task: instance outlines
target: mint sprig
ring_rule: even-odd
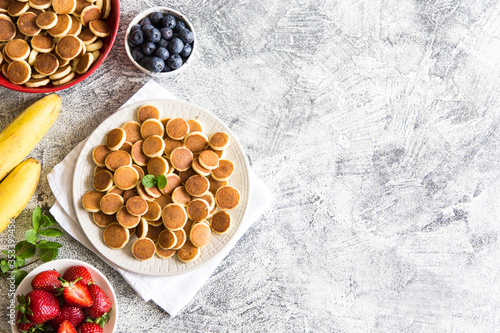
[[[160,175],[156,176],[151,174],[148,174],[143,177],[141,181],[143,186],[149,188],[154,187],[156,184],[160,190],[166,187],[167,183],[167,179],[164,175]]]

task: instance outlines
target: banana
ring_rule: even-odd
[[[42,138],[52,125],[58,116],[62,102],[60,97],[55,94],[51,94],[44,97],[33,104],[25,110],[8,125],[0,134],[0,181],[20,163],[24,160]],[[0,211],[5,206],[0,206]]]
[[[28,203],[34,192],[35,191],[39,181],[41,170],[41,165],[39,161],[33,158],[29,158],[17,166],[0,184],[0,232],[6,229],[10,222],[10,220],[16,218]]]

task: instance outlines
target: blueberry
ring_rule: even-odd
[[[186,27],[186,26],[184,22],[182,21],[177,21],[177,23],[174,29],[175,32],[179,32],[179,30],[187,28]]]
[[[181,29],[179,32],[179,38],[185,43],[192,43],[194,39],[194,35],[193,32],[187,29]]]
[[[144,56],[139,62],[142,67],[146,68],[146,69],[150,67],[150,63],[151,63],[153,57],[149,56]]]
[[[132,26],[130,31],[132,32],[137,30],[141,29],[142,26],[140,24],[136,24]]]
[[[184,47],[184,43],[178,38],[173,38],[169,43],[168,47],[168,51],[173,55],[178,54],[182,51]]]
[[[156,43],[157,48],[160,48],[161,47],[166,49],[168,46],[168,41],[167,41],[164,39],[160,39],[160,41]]]
[[[155,13],[151,13],[149,17],[153,25],[158,26],[160,26],[162,23],[163,18],[163,14],[159,12],[153,12]]]
[[[153,43],[155,43],[159,42],[161,38],[161,34],[159,30],[155,28],[151,28],[146,34],[148,42],[149,41]]]
[[[174,70],[180,68],[182,65],[183,64],[182,59],[178,54],[173,54],[175,55],[171,55],[167,60],[167,64],[170,68]]]
[[[150,19],[148,17],[144,17],[146,18],[140,19],[142,20],[138,23],[142,26],[146,25],[150,25],[152,23]]]
[[[149,30],[153,29],[155,27],[151,24],[146,25],[142,26],[141,30],[146,34]]]
[[[162,22],[163,26],[164,27],[172,29],[176,26],[176,20],[174,16],[169,14],[164,17]]]
[[[162,47],[161,47],[157,49],[155,55],[163,60],[167,60],[168,56],[169,58],[169,54],[168,50]]]
[[[131,53],[134,60],[138,62],[144,57],[144,54],[141,47],[139,46],[134,48]]]
[[[136,45],[139,45],[143,43],[144,41],[144,35],[142,31],[140,30],[136,30],[130,34],[130,41]]]
[[[154,43],[150,42],[147,42],[142,44],[142,50],[144,54],[148,56],[153,54],[156,50],[156,46]]]
[[[173,33],[172,29],[164,27],[165,28],[161,28],[160,31],[162,38],[166,40],[170,40],[172,38],[173,34]]]
[[[148,69],[153,72],[159,73],[160,72],[164,69],[165,65],[165,61],[157,57],[152,57],[152,60],[149,61],[148,64],[149,65],[147,69]]]
[[[179,54],[180,56],[184,58],[188,57],[191,53],[192,52],[192,48],[190,44],[185,44],[183,49]]]

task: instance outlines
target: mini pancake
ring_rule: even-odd
[[[16,1],[15,0],[11,2],[8,8],[8,14],[12,17],[17,17],[21,15],[27,11],[30,7],[28,2],[24,2]]]
[[[95,191],[89,191],[83,196],[82,201],[82,205],[85,210],[92,213],[101,211],[100,210],[100,202],[102,198],[105,194],[101,192]]]
[[[80,34],[79,33],[78,37],[85,45],[89,45],[96,41],[97,40],[97,36],[95,36],[89,28],[84,28]]]
[[[62,78],[55,81],[52,81],[52,84],[55,86],[63,85],[70,82],[70,81],[74,78],[75,74],[74,72],[71,72]]]
[[[83,27],[78,18],[73,15],[70,16],[71,20],[71,27],[67,34],[68,35],[78,36],[81,32]]]
[[[175,203],[166,205],[162,211],[162,215],[163,225],[168,229],[173,230],[177,230],[182,229],[187,220],[187,215],[186,211],[183,206]]]
[[[156,198],[160,197],[162,194],[162,193],[158,188],[156,185],[152,187],[144,187],[145,192],[150,196],[153,197],[153,201],[155,197]]]
[[[34,79],[38,79],[47,78],[47,76],[39,73],[35,71],[36,72],[32,72],[32,76],[30,76]]]
[[[210,183],[208,179],[201,175],[194,175],[187,180],[185,184],[185,188],[186,190],[190,195],[195,197],[199,197],[205,194],[209,191]]]
[[[34,67],[37,72],[41,74],[43,74],[49,76],[55,73],[59,67],[59,62],[55,56],[53,54],[49,53],[41,53],[43,54],[39,54],[35,60]]]
[[[130,143],[126,141],[125,141],[122,146],[121,146],[119,150],[125,151],[130,154],[132,153],[132,149],[133,145]]]
[[[103,0],[103,5],[101,9],[102,14],[102,18],[105,19],[109,17],[111,11],[112,3],[111,5],[111,0]]]
[[[105,167],[105,162],[107,157],[111,152],[111,150],[105,145],[99,145],[93,149],[92,157],[95,164],[101,167]]]
[[[4,62],[1,69],[2,70],[2,74],[8,79],[9,79],[7,71],[9,63],[8,62]]]
[[[199,199],[202,199],[206,201],[209,205],[209,210],[213,210],[213,209],[215,206],[215,196],[211,193],[213,192],[208,191],[207,193],[199,197]]]
[[[118,150],[117,151],[113,151],[106,157],[105,162],[106,167],[110,170],[114,172],[117,169],[122,166],[131,166],[132,164],[132,160],[131,155],[124,151]]]
[[[215,169],[211,171],[211,175],[213,179],[220,181],[228,180],[230,178],[234,171],[234,164],[230,161],[229,160],[221,159],[219,162],[219,166]]]
[[[184,171],[188,170],[191,166],[193,159],[193,153],[188,149],[184,147],[180,147],[173,150],[170,155],[170,161],[172,165],[176,170],[180,171]]]
[[[70,60],[65,60],[59,57],[59,55],[54,51],[50,53],[52,53],[57,58],[59,62],[59,66],[61,67],[65,67],[69,65],[70,64]],[[54,38],[54,40],[57,40],[57,38]],[[73,69],[70,70],[73,71]]]
[[[119,189],[124,190],[128,190],[136,187],[136,186],[139,181],[139,175],[137,171],[131,166],[123,166],[118,168],[117,168],[114,174],[114,182]]]
[[[177,250],[181,248],[183,246],[187,239],[187,235],[184,229],[185,228],[181,229],[173,231],[173,232],[175,235],[177,240],[176,244],[172,247],[173,250]]]
[[[194,221],[188,218],[188,219],[184,227],[183,228],[184,231],[186,235],[186,238],[188,238],[193,224],[195,223]]]
[[[130,198],[135,196],[139,196],[139,195],[136,188],[135,188],[125,191],[125,192],[123,196],[124,198],[124,202],[126,203]]]
[[[30,7],[41,10],[49,8],[51,5],[51,0],[29,0],[29,3]],[[43,27],[42,29],[44,29]]]
[[[211,170],[216,169],[219,165],[220,160],[219,159],[218,155],[214,152],[210,150],[206,150],[202,152],[201,152],[198,158],[198,161],[201,166],[206,169]]]
[[[141,132],[140,131],[141,125],[137,122],[133,121],[129,121],[122,126],[122,129],[125,130],[126,134],[126,141],[127,141],[133,144],[137,142],[138,141],[142,140]]]
[[[66,35],[69,31],[71,28],[71,19],[69,15],[65,14],[57,14],[57,21],[56,25],[52,28],[48,30],[49,34],[54,37],[62,37]]]
[[[215,213],[211,219],[211,227],[215,232],[219,234],[223,234],[227,232],[231,226],[231,216],[225,211],[220,211],[216,213]]]
[[[105,214],[112,215],[117,213],[119,209],[123,206],[123,197],[117,194],[113,193],[109,193],[109,194],[104,195],[100,203],[101,211]]]
[[[144,153],[142,148],[144,142],[145,141],[142,140],[138,141],[133,144],[131,156],[132,156],[133,160],[137,165],[142,166],[146,166],[149,160],[149,156],[148,158]]]
[[[32,77],[32,78],[25,82],[25,86],[28,87],[41,87],[46,85],[51,82],[49,78],[42,78],[36,79]]]
[[[199,257],[200,253],[200,249],[194,245],[193,244],[189,239],[185,243],[177,252],[178,259],[183,262],[190,262],[195,260]]]
[[[155,107],[151,105],[144,105],[139,108],[137,112],[137,117],[140,123],[142,123],[148,119],[155,119],[159,120],[160,118],[160,114],[159,110]]]
[[[190,132],[185,136],[184,141],[184,146],[193,152],[193,154],[197,154],[202,152],[208,148],[208,139],[207,137],[204,133],[200,132]]]
[[[158,237],[158,243],[161,248],[166,250],[171,249],[175,246],[177,242],[177,238],[173,230],[166,229],[161,232]]]
[[[189,218],[196,222],[199,222],[205,220],[208,216],[210,211],[209,206],[209,205],[205,200],[201,199],[194,199],[187,204],[186,210]]]
[[[102,192],[108,191],[111,187],[113,184],[113,174],[107,170],[102,170],[104,171],[100,171],[95,175],[94,176],[93,181],[93,185],[96,190]]]
[[[207,177],[211,174],[211,170],[209,170],[201,166],[199,162],[199,158],[198,157],[193,160],[192,167],[193,170],[200,175]]]
[[[183,206],[186,206],[192,199],[191,195],[186,191],[184,186],[180,186],[173,190],[171,197],[173,202],[179,204]]]
[[[149,201],[147,202],[148,208],[147,212],[142,217],[148,221],[156,221],[161,218],[162,209],[158,203],[153,201]]]
[[[166,128],[166,132],[169,137],[175,140],[183,140],[185,136],[189,133],[190,128],[188,122],[181,118],[171,118],[167,124]]]
[[[167,259],[172,257],[176,252],[175,250],[165,250],[160,247],[158,243],[156,243],[156,252],[157,256],[163,259]]]
[[[106,191],[107,194],[112,193],[118,194],[119,195],[123,197],[123,196],[125,192],[126,191],[119,188],[115,185],[113,185],[110,189]]]
[[[91,5],[91,3],[86,0],[76,0],[77,3],[76,6],[75,10],[73,14],[77,16],[80,16],[82,11],[85,7],[87,7]]]
[[[31,68],[27,62],[23,61],[15,61],[11,63],[10,63],[7,68],[7,76],[12,83],[20,85],[25,83],[30,79],[31,75]]]
[[[95,166],[94,171],[94,175],[98,173],[98,172],[103,170],[107,170],[104,166],[104,168],[99,166]]]
[[[148,225],[157,227],[159,226],[163,226],[163,222],[161,218],[161,217],[157,220],[153,221],[149,221],[147,220]]]
[[[96,6],[95,5],[91,5],[86,7],[81,11],[80,18],[82,24],[86,27],[87,27],[89,22],[94,20],[98,20],[102,17],[100,9]]]
[[[194,119],[189,119],[191,120],[188,120],[189,127],[190,129],[190,133],[195,132],[202,132],[203,130],[202,126],[200,122]]]
[[[165,194],[170,195],[171,195],[175,188],[182,185],[181,179],[180,178],[177,174],[171,173],[166,175],[167,180],[167,184],[166,187],[161,190],[160,191]]]
[[[27,61],[30,66],[34,65],[34,61],[35,61],[37,56],[39,53],[39,52],[33,49],[30,52],[29,57],[28,55],[28,59]]]
[[[211,147],[209,147],[208,150],[210,150],[217,154],[217,155],[219,158],[219,159],[223,157],[225,150],[215,150]]]
[[[164,142],[162,137],[158,135],[151,135],[146,138],[143,143],[142,149],[144,154],[148,157],[152,158],[161,156],[164,150],[165,146]]]
[[[86,46],[86,52],[88,52],[90,53],[98,50],[102,48],[103,46],[103,42],[101,40],[97,40],[97,41],[91,44],[87,45]]]
[[[225,133],[221,132],[217,132],[210,137],[209,142],[210,147],[211,147],[215,150],[223,150],[227,148],[230,144],[230,140],[228,135]]]
[[[104,228],[110,224],[116,222],[116,215],[112,214],[113,215],[108,215],[102,212],[94,212],[93,215],[93,220],[98,227]]]
[[[38,35],[33,37],[31,41],[31,44],[32,48],[41,53],[49,53],[54,49],[55,45],[53,40],[54,39],[50,37],[42,34],[38,34]]]
[[[40,13],[44,12],[44,10],[36,9],[31,7],[25,12],[29,12],[34,14],[37,15],[42,14]]]
[[[155,197],[151,196],[146,192],[145,187],[141,184],[143,183],[139,182],[136,188],[138,193],[140,197],[147,201],[154,201]]]
[[[75,11],[77,3],[76,0],[52,0],[52,7],[55,12],[59,14],[71,14]]]
[[[163,118],[159,120],[161,121],[161,122],[164,127],[165,129],[168,122],[171,118]],[[166,131],[163,136],[165,138],[169,137],[168,136],[166,133]]]
[[[146,237],[156,242],[158,239],[159,234],[164,230],[165,230],[165,227],[162,225],[154,227],[156,226],[154,226],[148,225],[148,231]]]
[[[134,228],[140,223],[141,219],[141,217],[132,215],[128,212],[126,206],[122,206],[118,211],[116,214],[116,219],[120,225],[121,225],[126,228]]]
[[[148,230],[149,225],[148,225],[147,221],[143,218],[141,218],[139,223],[138,224],[135,229],[136,236],[139,238],[141,238],[146,237]]]
[[[140,216],[144,215],[147,211],[148,209],[148,205],[146,201],[147,200],[145,200],[139,196],[137,196],[130,198],[126,203],[126,205],[128,213],[134,216]]]
[[[137,171],[139,175],[139,179],[142,179],[145,175],[145,173],[143,169],[139,166],[135,164],[133,164],[132,167]]]
[[[161,157],[155,157],[151,159],[150,159],[147,165],[148,174],[151,174],[155,176],[162,175],[166,175],[168,172],[169,168],[169,164],[167,160]],[[167,180],[167,185],[168,183],[168,178]]]
[[[190,233],[190,240],[192,244],[198,247],[203,247],[207,245],[210,241],[211,239],[211,230],[207,223],[197,223],[192,226]]]
[[[130,235],[128,230],[119,224],[117,223],[110,223],[105,229],[103,233],[103,238],[104,242],[107,246],[111,248],[118,249],[122,248],[128,243]]]
[[[60,39],[55,48],[56,53],[64,60],[71,60],[77,57],[80,53],[83,47],[81,41],[76,36],[70,35],[66,35]]]
[[[175,149],[183,146],[183,141],[179,140],[175,140],[170,138],[171,137],[168,137],[164,139],[165,145],[165,149],[164,151],[165,155],[170,156],[171,152]]]
[[[107,37],[110,33],[110,29],[108,25],[104,21],[100,20],[94,20],[88,23],[88,25],[91,31],[97,36],[103,38]]]
[[[36,23],[37,15],[33,13],[29,12],[26,12],[19,17],[17,21],[17,25],[19,29],[20,32],[27,36],[34,36],[40,33],[42,31],[41,30]]]
[[[7,56],[14,61],[22,61],[29,57],[30,51],[30,47],[27,42],[21,39],[13,39],[6,44],[4,48],[4,51]]]
[[[214,206],[212,210],[210,212],[208,218],[210,218],[218,211],[218,207],[214,204]],[[214,201],[215,203],[215,198]]]
[[[157,119],[153,118],[149,118],[142,123],[141,128],[141,134],[144,139],[145,139],[150,136],[155,135],[157,135],[163,138],[164,128],[161,122]]]
[[[227,210],[235,208],[239,203],[240,199],[240,195],[237,189],[231,186],[227,185],[223,186],[217,190],[215,197],[217,205],[220,209]]]
[[[126,133],[123,129],[119,128],[116,128],[111,130],[107,133],[106,140],[106,144],[108,148],[112,151],[115,151],[120,149],[120,148],[126,140]]]
[[[12,0],[0,0],[0,9],[7,10]]]
[[[192,176],[197,174],[192,167],[188,169],[189,170],[179,172],[179,176],[183,184],[185,184],[188,179]]]
[[[163,194],[163,195],[159,197],[154,199],[154,202],[158,203],[161,209],[162,209],[167,205],[173,202],[170,195],[166,194]]]

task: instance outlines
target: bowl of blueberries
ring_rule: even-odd
[[[176,74],[186,67],[192,58],[196,39],[195,33],[191,24],[182,14],[168,7],[155,7],[142,12],[131,21],[126,33],[125,45],[126,53],[137,68],[146,73],[151,75],[166,76]]]

